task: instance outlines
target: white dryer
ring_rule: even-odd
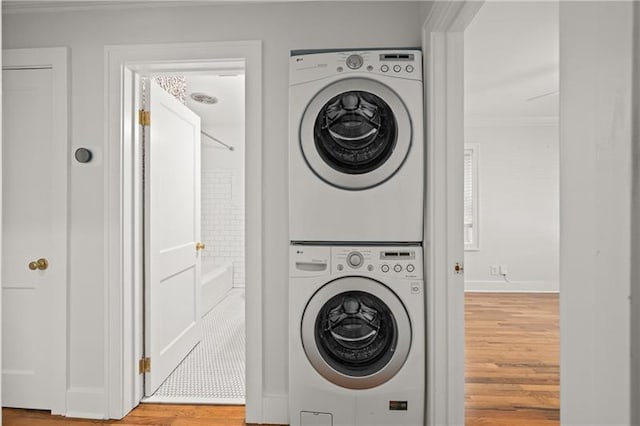
[[[415,426],[424,425],[425,389],[425,359],[424,292],[422,268],[422,248],[418,246],[372,246],[366,247],[291,245],[290,256],[290,290],[289,397],[290,425],[295,426]]]
[[[372,50],[292,55],[290,59],[290,106],[289,153],[290,241],[379,242],[422,242],[424,176],[422,56],[419,50]]]

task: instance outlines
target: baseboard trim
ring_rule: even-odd
[[[492,293],[511,294],[509,293],[516,294],[559,294],[559,291],[541,291],[535,290],[537,291],[517,290],[464,290],[465,293]]]
[[[559,286],[558,282],[535,281],[512,281],[508,283],[504,281],[465,281],[465,292],[494,292],[517,293],[559,293]]]
[[[288,401],[288,396],[280,394],[265,394],[263,398],[263,418],[262,424],[272,424],[285,425],[289,424]]]
[[[106,396],[104,388],[90,387],[75,387],[67,390],[67,408],[66,417],[70,417],[91,419],[102,420],[107,418],[105,400],[106,402]]]

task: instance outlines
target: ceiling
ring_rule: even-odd
[[[469,125],[478,122],[537,122],[557,120],[558,115],[559,63],[559,27],[557,2],[486,2],[465,32],[465,117]]]
[[[215,130],[221,127],[227,128],[243,126],[245,114],[244,81],[244,72],[237,72],[220,75],[204,74],[206,73],[185,74],[186,86],[186,105],[194,112],[201,117],[201,128],[214,136],[220,136]],[[219,99],[216,104],[202,104],[191,99],[190,95],[197,92],[204,93]]]

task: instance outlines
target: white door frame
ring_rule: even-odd
[[[56,197],[57,206],[52,213],[58,226],[55,230],[56,245],[62,249],[61,282],[52,283],[57,289],[54,300],[50,301],[51,317],[46,320],[54,324],[52,340],[60,343],[50,347],[51,369],[51,414],[67,414],[67,356],[68,336],[67,311],[68,301],[68,214],[69,138],[69,106],[68,102],[69,72],[69,49],[65,47],[54,48],[3,49],[2,62],[2,69],[38,69],[47,68],[52,70],[53,104],[53,133],[51,141],[54,147],[51,160],[55,165],[55,179],[51,183],[59,197]]]
[[[122,418],[140,402],[142,388],[136,360],[139,336],[135,335],[136,314],[134,306],[139,296],[136,292],[137,268],[135,264],[133,248],[137,238],[133,230],[136,222],[134,201],[136,188],[134,150],[137,125],[133,120],[135,103],[133,87],[135,80],[133,70],[143,64],[168,64],[212,62],[223,60],[245,60],[245,140],[246,146],[245,157],[246,185],[245,200],[246,216],[245,220],[246,298],[246,381],[246,422],[259,424],[262,420],[263,393],[262,336],[262,88],[262,49],[260,41],[240,41],[236,42],[220,42],[105,46],[105,73],[106,125],[105,144],[108,148],[105,158],[105,204],[107,208],[105,226],[105,260],[107,267],[105,271],[105,310],[106,314],[105,337],[106,356],[105,381],[108,391],[107,412],[109,418]]]
[[[427,378],[426,425],[464,425],[464,276],[454,271],[456,263],[463,265],[463,167],[464,137],[464,31],[482,5],[482,1],[435,2],[422,27],[422,43],[424,63],[426,160],[426,180],[425,233],[424,238],[427,293]]]

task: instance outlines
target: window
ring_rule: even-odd
[[[477,143],[465,143],[464,154],[464,246],[465,250],[479,250],[478,227],[479,223],[478,218],[479,203],[478,190],[478,168],[479,146]]]

